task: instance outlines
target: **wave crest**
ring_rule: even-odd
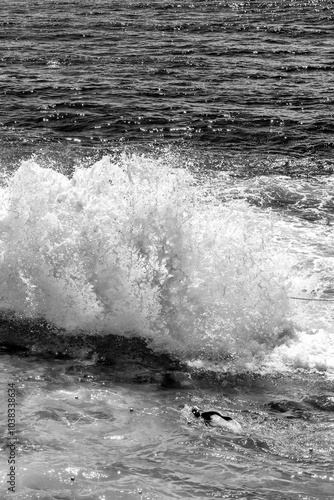
[[[35,159],[24,161],[3,189],[0,217],[1,281],[1,309],[26,318],[40,317],[71,334],[80,330],[97,334],[137,335],[149,339],[153,347],[188,357],[199,356],[217,359],[232,355],[244,363],[273,348],[290,327],[288,297],[290,263],[275,232],[275,216],[251,207],[245,202],[222,203],[201,186],[189,169],[177,167],[170,156],[155,159],[145,156],[123,154],[117,157],[105,157],[88,168],[77,168],[71,179],[50,168],[42,168]]]

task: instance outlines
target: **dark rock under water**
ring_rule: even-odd
[[[45,359],[69,359],[91,360],[97,365],[107,365],[113,368],[114,373],[118,372],[125,381],[128,377],[132,382],[142,383],[155,382],[160,379],[158,375],[165,372],[186,370],[185,365],[180,361],[165,353],[156,353],[150,347],[148,342],[144,338],[135,336],[127,337],[110,334],[103,336],[78,332],[74,335],[50,325],[43,320],[23,320],[12,317],[5,317],[0,321],[0,349],[3,354],[16,354],[22,356],[38,356]],[[126,365],[127,370],[123,370]]]

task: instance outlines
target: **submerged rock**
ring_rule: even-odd
[[[44,319],[20,319],[9,313],[0,317],[0,354],[15,354],[27,356],[39,356],[45,359],[58,359],[65,360],[78,359],[82,361],[88,361],[99,366],[101,371],[102,366],[112,367],[110,378],[116,377],[121,380],[139,383],[160,383],[166,372],[177,370],[186,371],[184,364],[167,353],[161,352],[157,353],[151,348],[148,340],[128,332],[127,336],[123,336],[111,334],[104,335],[77,331],[73,334],[49,324]],[[81,376],[89,380],[89,376],[82,372]],[[80,367],[78,374],[83,371]],[[74,373],[77,368],[73,367]]]
[[[311,417],[308,406],[302,402],[298,402],[291,400],[283,400],[285,399],[277,401],[272,401],[267,404],[266,403],[266,407],[275,412],[280,414],[285,418],[294,419],[292,418],[306,419],[310,419]]]
[[[194,384],[189,373],[178,371],[172,371],[170,372],[166,372],[163,376],[161,383],[161,387],[171,389],[180,389],[182,388],[187,389],[194,388]]]
[[[317,409],[319,409],[325,411],[334,411],[334,395],[316,395],[314,396],[310,396],[306,397],[303,401],[308,404]]]

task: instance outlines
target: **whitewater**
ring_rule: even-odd
[[[238,500],[328,500],[334,497],[334,397],[333,118],[332,3],[327,0],[224,1],[212,0],[171,1],[3,0],[1,7],[0,102],[0,498],[20,500],[153,500],[220,498]],[[214,426],[205,420],[206,410],[230,424]]]
[[[4,315],[11,313],[18,317],[42,319],[73,336],[79,332],[100,335],[112,334],[143,337],[156,349],[175,354],[184,359],[222,360],[232,358],[234,366],[243,369],[260,366],[279,356],[280,369],[290,366],[332,370],[332,345],[330,333],[317,325],[317,318],[330,308],[330,301],[321,298],[320,281],[329,260],[328,256],[315,255],[313,265],[301,265],[301,260],[310,261],[315,235],[297,221],[285,220],[271,209],[252,206],[242,197],[246,186],[233,184],[227,173],[219,181],[201,176],[191,165],[175,165],[176,160],[169,151],[157,159],[132,154],[106,157],[86,168],[77,168],[70,178],[63,173],[40,165],[33,159],[23,162],[19,169],[3,183],[1,201],[1,308]],[[230,199],[222,203],[220,199],[224,192]]]
[[[3,390],[11,382],[17,387],[19,430],[16,446],[18,461],[15,498],[127,499],[136,497],[160,499],[192,497],[265,498],[299,498],[300,491],[309,494],[304,498],[330,498],[332,475],[328,453],[332,432],[333,392],[333,348],[330,276],[332,236],[326,223],[317,224],[302,217],[310,202],[318,219],[325,220],[324,191],[331,190],[331,179],[303,180],[297,185],[285,176],[236,179],[232,172],[214,172],[209,175],[188,157],[179,157],[168,148],[156,155],[117,152],[78,166],[70,172],[34,157],[22,162],[14,172],[4,172],[1,190],[1,321]],[[204,425],[191,415],[193,406],[220,408],[236,419],[242,430],[237,435]],[[275,207],[282,194],[296,203],[284,212]],[[282,497],[279,491],[287,486],[290,493]],[[197,478],[189,481],[195,467]],[[1,485],[5,489],[5,468]],[[300,202],[301,188],[303,195],[304,208]]]

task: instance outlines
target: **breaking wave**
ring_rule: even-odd
[[[154,349],[167,351],[180,356],[220,359],[229,356],[246,362],[272,349],[291,331],[288,294],[292,261],[283,249],[275,228],[275,215],[251,207],[244,201],[220,202],[188,168],[178,168],[168,154],[158,160],[143,155],[124,155],[105,157],[88,168],[78,167],[71,177],[41,165],[34,158],[23,162],[1,189],[1,309],[4,314],[9,311],[21,318],[41,318],[71,334],[81,331],[99,335],[141,336],[149,340]]]

